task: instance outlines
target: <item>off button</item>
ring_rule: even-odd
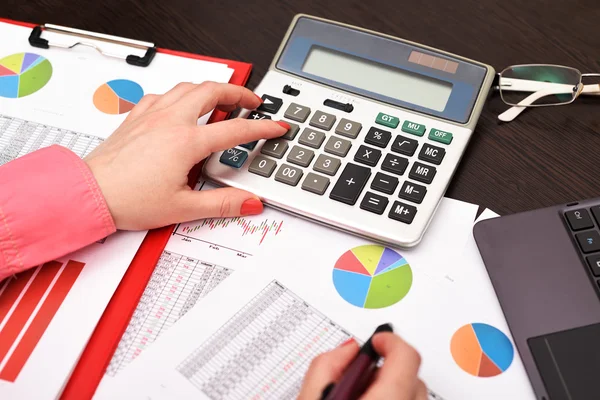
[[[429,139],[435,141],[445,144],[450,144],[453,138],[453,137],[452,133],[443,131],[436,129],[431,129],[430,133],[429,134]]]
[[[399,124],[399,118],[394,116],[383,113],[380,112],[377,116],[376,119],[376,123],[382,125],[392,128],[396,128]]]

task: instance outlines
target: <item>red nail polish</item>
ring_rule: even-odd
[[[259,96],[256,94],[254,94],[255,96],[261,104],[263,103],[263,99]]]
[[[245,216],[248,215],[256,215],[262,213],[263,209],[263,206],[262,202],[258,199],[254,198],[246,200],[242,203],[240,211],[240,214]]]
[[[290,130],[291,128],[291,126],[287,123],[283,121],[274,121],[282,127],[286,129],[286,130]]]
[[[340,345],[340,347],[344,347],[352,343],[355,343],[355,339],[353,338],[351,338],[347,340]]]

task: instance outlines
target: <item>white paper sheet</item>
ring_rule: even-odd
[[[32,53],[44,57],[52,66],[52,74],[47,84],[37,91],[24,97],[0,97],[0,165],[35,150],[54,144],[59,144],[71,149],[83,158],[122,123],[128,114],[107,114],[97,110],[93,100],[96,89],[110,80],[123,79],[134,81],[142,87],[144,94],[163,94],[181,81],[199,83],[206,80],[228,82],[233,71],[225,65],[161,54],[157,54],[151,65],[146,68],[131,66],[124,61],[105,57],[90,48],[60,49],[43,50],[29,46],[27,39],[31,29],[0,22],[0,60],[15,53]],[[60,261],[74,260],[85,264],[76,280],[68,292],[56,313],[46,313],[50,321],[40,340],[15,379],[2,378],[2,374],[13,365],[22,338],[30,335],[28,327],[42,325],[24,321],[17,337],[11,339],[5,353],[0,351],[0,398],[23,398],[48,399],[57,397],[61,391],[111,297],[145,236],[145,232],[120,232],[99,243],[66,257]],[[10,318],[18,309],[15,305],[4,315],[0,312],[0,335],[5,334],[11,325]],[[0,308],[8,304],[19,304],[13,299],[8,301],[7,281],[0,283]],[[0,89],[4,90],[14,82],[4,66],[0,70]],[[65,269],[61,267],[60,274],[55,275],[58,283]],[[41,307],[48,295],[44,295],[37,303]],[[199,124],[206,123],[209,113],[199,120]],[[31,311],[33,316],[40,312],[37,308]],[[27,293],[29,285],[21,291]]]
[[[412,286],[405,298],[390,307],[378,309],[365,309],[349,304],[337,293],[332,280],[333,267],[339,257],[352,248],[371,244],[363,239],[333,230],[299,219],[284,222],[287,236],[274,239],[274,244],[253,256],[254,265],[235,272],[192,309],[116,377],[109,386],[104,386],[95,394],[97,398],[201,398],[201,392],[175,369],[178,365],[255,297],[276,279],[285,289],[285,297],[296,304],[305,304],[308,309],[285,310],[282,315],[300,315],[307,311],[310,321],[320,321],[317,328],[312,325],[277,334],[298,345],[298,341],[323,339],[323,344],[304,351],[303,356],[294,361],[296,368],[281,366],[293,377],[284,379],[278,371],[277,379],[263,368],[256,370],[251,382],[244,386],[264,386],[267,378],[286,383],[273,390],[273,398],[294,397],[297,393],[297,387],[310,360],[314,355],[333,347],[351,334],[364,341],[377,325],[388,320],[395,322],[400,334],[426,342],[427,338],[414,326],[405,329],[406,321],[419,321],[422,314],[434,313],[427,325],[435,325],[438,314],[436,297],[439,291],[448,291],[454,285],[444,277],[444,265],[451,262],[452,247],[463,249],[477,211],[477,206],[448,199],[444,199],[426,237],[416,249],[398,251],[409,261],[413,277]],[[287,355],[282,348],[269,348],[264,354]],[[250,392],[237,392],[232,398],[253,398]],[[326,332],[320,330],[328,325],[335,326]],[[266,321],[271,321],[274,315],[266,313]],[[259,360],[264,356],[254,354]],[[275,307],[287,307],[277,303]]]

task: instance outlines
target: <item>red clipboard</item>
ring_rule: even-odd
[[[149,231],[98,323],[71,376],[61,395],[61,399],[87,399],[92,397],[96,390],[143,293],[157,263],[173,231],[174,226],[170,226],[159,229]],[[252,68],[252,64],[159,48],[158,53],[226,64],[234,71],[229,83],[244,86],[249,78]],[[216,110],[212,113],[209,123],[223,120],[227,118],[229,114]],[[0,18],[0,22],[8,23],[33,28],[35,24]],[[199,175],[199,167],[189,175],[193,177]],[[195,179],[190,179],[191,184],[195,183]]]

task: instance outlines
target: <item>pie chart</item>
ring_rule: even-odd
[[[107,114],[123,114],[131,111],[144,95],[144,91],[140,85],[134,81],[123,79],[118,79],[107,82],[99,87],[95,92],[93,98],[93,102],[96,108],[100,111]]]
[[[0,59],[0,97],[11,98],[21,98],[33,94],[45,86],[49,81],[52,75],[52,66],[47,59],[39,55],[32,53],[17,53]]]
[[[368,309],[376,309],[390,306],[398,302],[408,294],[412,284],[412,270],[406,259],[394,250],[378,245],[366,245],[356,247],[344,253],[335,264],[333,271],[333,283],[340,296],[349,303],[355,306]]]
[[[499,375],[508,369],[512,362],[514,357],[514,348],[509,338],[500,330],[490,325],[483,323],[473,323],[462,326],[452,337],[450,349],[454,360],[461,369],[474,376],[481,377],[491,377]]]

